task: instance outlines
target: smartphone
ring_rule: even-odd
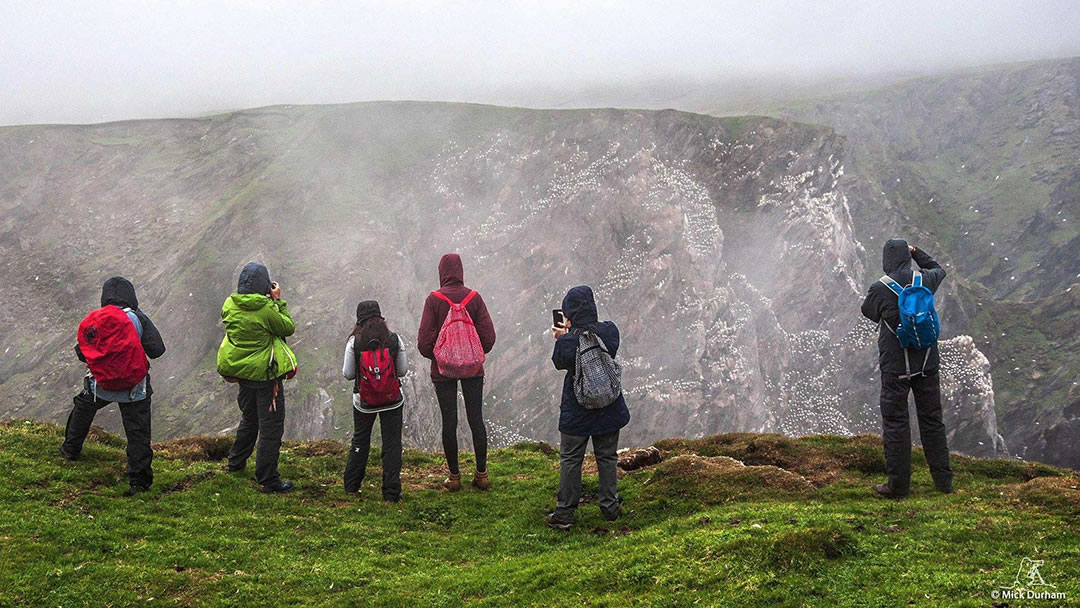
[[[565,318],[561,309],[552,309],[553,321],[553,327],[563,327]]]

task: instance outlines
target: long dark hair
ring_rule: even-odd
[[[392,356],[396,356],[399,349],[397,341],[393,339],[392,335],[384,319],[378,316],[373,316],[355,325],[351,335],[354,339],[354,348],[357,352],[377,350],[384,348],[389,348]]]

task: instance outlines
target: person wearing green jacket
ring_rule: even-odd
[[[266,493],[288,492],[295,485],[289,481],[282,481],[278,472],[279,453],[284,429],[284,403],[283,380],[294,375],[297,368],[296,358],[285,339],[294,333],[295,327],[279,285],[271,281],[267,268],[259,262],[249,262],[240,273],[237,292],[225,300],[221,314],[226,332],[217,355],[217,371],[228,381],[238,383],[239,391],[237,400],[242,415],[228,459],[228,472],[237,472],[245,469],[248,458],[258,443],[256,454],[256,480]]]

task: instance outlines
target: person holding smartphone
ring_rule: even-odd
[[[615,358],[621,342],[618,327],[611,321],[600,322],[593,293],[590,287],[582,285],[571,289],[563,299],[562,308],[554,311],[552,332],[555,339],[552,361],[556,369],[565,371],[559,417],[560,445],[560,479],[556,509],[547,518],[548,527],[559,530],[570,530],[582,492],[582,466],[586,450],[591,439],[597,464],[599,483],[598,491],[600,508],[605,519],[611,523],[619,517],[621,500],[617,494],[617,450],[620,429],[629,423],[630,415],[624,396],[620,394],[609,406],[588,410],[578,402],[574,390],[574,379],[579,342],[583,333],[590,332],[602,341],[611,357]]]
[[[282,481],[278,472],[279,453],[284,429],[285,403],[282,380],[294,376],[297,368],[296,357],[284,340],[295,332],[295,326],[277,283],[271,281],[267,268],[258,262],[249,262],[239,275],[237,292],[226,298],[221,315],[226,330],[217,355],[217,371],[228,381],[239,385],[237,401],[242,415],[228,459],[228,472],[237,472],[245,469],[247,460],[256,447],[256,480],[266,493],[287,492],[293,488],[292,481]]]

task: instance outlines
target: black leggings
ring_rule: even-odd
[[[442,417],[442,442],[450,474],[459,474],[457,431],[457,390],[458,380],[434,381],[434,386]],[[460,380],[461,390],[464,400],[467,419],[472,435],[478,472],[486,472],[487,442],[487,433],[482,414],[483,392],[483,377]]]

